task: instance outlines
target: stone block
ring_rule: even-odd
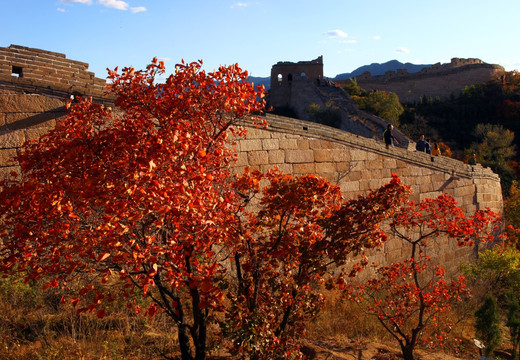
[[[262,149],[265,150],[276,150],[280,148],[279,139],[274,139],[268,138],[270,139],[263,139],[262,142]]]
[[[255,151],[262,150],[262,141],[259,139],[244,139],[246,140],[241,140],[239,141],[239,145],[240,151]]]
[[[420,195],[420,201],[422,201],[425,199],[434,199],[438,197],[438,196],[442,194],[442,192],[438,191],[430,191],[432,192],[428,192],[422,193]]]
[[[427,181],[425,183],[421,184],[419,184],[420,193],[426,193],[431,192],[434,190],[433,185],[431,182]],[[429,180],[428,178],[427,180]]]
[[[343,193],[348,192],[359,192],[360,190],[360,185],[359,181],[348,181],[340,183],[340,188]]]
[[[0,167],[0,180],[8,180],[17,181],[21,179],[21,168],[18,166],[11,166],[7,167]]]
[[[362,174],[361,171],[351,171],[344,177],[350,181],[357,181],[361,179],[362,178]]]
[[[0,167],[12,166],[16,166],[18,164],[15,158],[17,154],[17,150],[15,149],[0,149]]]
[[[309,147],[312,149],[323,149],[323,145],[322,147],[323,141],[319,139],[309,139]]]
[[[316,171],[318,174],[329,173],[336,173],[336,163],[328,162],[322,162],[320,163],[316,163],[315,166]]]
[[[326,149],[314,149],[314,160],[317,162],[327,162],[331,161],[331,155],[330,150]]]
[[[239,152],[237,155],[237,159],[235,163],[234,162],[234,166],[238,167],[247,166],[249,165],[248,160],[248,156],[246,152]]]
[[[247,130],[246,139],[266,139],[271,138],[271,132],[261,129],[250,127],[248,127]]]
[[[298,144],[297,139],[296,139],[292,138],[294,139],[280,139],[279,144],[280,148],[283,149],[291,150],[298,149]]]
[[[292,174],[294,173],[293,164],[282,163],[280,164],[276,164],[272,167],[274,168],[275,167],[280,171],[285,174]],[[273,165],[271,164],[270,164],[271,166]]]
[[[53,128],[47,127],[37,127],[35,128],[31,128],[24,130],[26,140],[34,140],[39,138],[51,130]]]
[[[363,150],[353,149],[351,150],[350,151],[350,156],[352,161],[366,161],[368,157],[367,154],[367,152]]]
[[[393,159],[383,158],[383,168],[388,169],[396,169],[397,167],[397,163],[396,159]]]
[[[365,164],[366,164],[366,168],[369,170],[379,170],[383,168],[383,162],[381,159],[378,159],[374,160],[367,160]]]
[[[287,150],[286,153],[286,161],[289,163],[303,163],[314,162],[314,151],[312,150]]]
[[[308,139],[297,139],[297,148],[300,150],[306,150],[310,149],[309,143]]]
[[[283,150],[270,150],[269,152],[268,150],[268,155],[269,163],[272,164],[281,164],[285,162],[285,151]]]
[[[342,149],[331,149],[330,153],[331,159],[332,161],[341,162],[348,162],[352,160],[351,156],[350,151]]]
[[[0,148],[4,149],[9,148],[17,148],[21,146],[22,146],[25,141],[25,136],[24,132],[20,130],[15,130],[17,131],[11,131],[0,133]]]
[[[306,174],[316,174],[315,164],[313,163],[297,163],[293,164],[293,170],[295,175]]]
[[[370,161],[382,160],[382,158],[379,154],[372,152],[365,151],[366,153],[366,158],[369,162]]]
[[[377,179],[373,179],[369,180],[369,187],[371,190],[375,190],[379,188],[384,185],[383,179],[379,178],[375,178]]]
[[[247,153],[249,165],[251,166],[269,164],[269,160],[268,153],[269,152],[261,150],[263,151],[251,151]]]
[[[399,168],[395,169],[395,173],[400,177],[402,178],[411,176],[412,171],[411,168],[407,167],[397,167]]]
[[[61,116],[58,114],[49,112],[47,113],[10,113],[6,114],[6,129],[21,129],[41,127],[49,127],[53,128],[56,124],[56,117]]]
[[[6,113],[40,113],[48,111],[64,111],[65,100],[57,98],[53,98],[41,95],[17,94],[16,95],[0,96],[0,109]]]
[[[359,190],[362,191],[366,191],[371,189],[370,184],[370,180],[367,180],[363,179],[358,182],[359,184]]]
[[[391,178],[392,174],[394,174],[394,170],[396,169],[388,168],[384,167],[381,171],[382,177],[389,178]]]

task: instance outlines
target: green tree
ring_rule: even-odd
[[[361,109],[372,113],[388,121],[397,127],[400,124],[399,119],[404,110],[403,106],[400,104],[398,96],[394,93],[385,91],[376,90],[370,92],[365,96],[353,96],[353,98],[358,104]]]
[[[483,293],[491,293],[501,302],[504,298],[506,293],[512,290],[515,291],[520,291],[520,251],[513,248],[508,248],[496,247],[479,253],[479,259],[476,263],[464,267],[464,272],[475,288],[479,288]]]
[[[343,86],[344,89],[359,106],[361,110],[367,111],[388,121],[397,127],[400,124],[399,119],[404,110],[396,93],[378,90],[368,92],[361,88],[355,79],[350,79],[349,83]]]
[[[501,125],[489,124],[477,124],[473,132],[474,135],[478,141],[472,145],[470,152],[476,153],[480,163],[491,168],[492,170],[500,175],[504,189],[509,189],[514,177],[514,173],[509,163],[516,154],[515,145],[513,144],[514,138],[514,132],[505,128]]]
[[[340,111],[338,106],[334,105],[334,103],[330,101],[325,104],[325,107],[320,106],[320,105],[313,103],[307,108],[307,111],[310,115],[312,120],[320,124],[338,128],[340,127],[341,117]]]
[[[520,305],[516,293],[511,291],[506,294],[506,298],[507,318],[506,325],[509,329],[510,335],[510,339],[512,346],[512,358],[517,359],[518,347],[520,343]]]
[[[485,299],[483,304],[475,313],[476,322],[475,323],[476,336],[485,343],[484,355],[488,357],[493,354],[494,350],[500,345],[501,337],[499,326],[499,320],[498,309],[495,297],[490,294],[488,294]]]
[[[343,88],[349,95],[354,96],[366,96],[366,91],[359,86],[357,82],[356,78],[351,78],[348,84],[344,85]]]
[[[520,228],[520,190],[518,182],[515,179],[510,187],[508,196],[504,200],[504,213],[506,224],[510,225],[514,228]],[[508,231],[508,244],[514,244],[518,248],[520,244],[518,241],[518,235],[513,231]]]

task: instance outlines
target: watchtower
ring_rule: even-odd
[[[271,106],[276,107],[287,107],[289,106],[292,94],[292,85],[295,80],[306,79],[318,85],[323,78],[323,56],[319,56],[317,59],[309,61],[301,61],[296,63],[292,62],[283,62],[281,61],[272,66],[271,72],[270,99]]]

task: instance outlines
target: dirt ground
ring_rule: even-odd
[[[395,360],[402,359],[399,349],[382,344],[371,342],[352,341],[347,343],[335,344],[332,342],[321,340],[314,340],[312,341],[306,341],[302,350],[308,359],[317,360]],[[462,358],[453,356],[437,351],[427,352],[423,350],[416,350],[417,360],[459,360]],[[479,359],[477,352],[473,358],[470,354],[468,358]]]

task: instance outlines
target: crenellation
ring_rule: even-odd
[[[501,66],[494,64],[488,64],[479,59],[470,58],[468,59],[453,58],[450,63],[442,64],[438,63],[431,66],[423,68],[420,72],[414,73],[409,73],[405,70],[389,71],[382,75],[377,75],[373,76],[369,71],[355,77],[360,87],[368,91],[377,90],[389,91],[397,94],[401,102],[411,102],[419,100],[422,96],[431,97],[437,97],[444,99],[452,95],[456,95],[466,86],[501,78],[505,74],[505,69]],[[344,83],[344,80],[337,83]]]
[[[37,49],[28,48],[15,45],[12,45],[8,48],[0,48],[0,53],[2,57],[2,61],[0,64],[0,85],[8,83],[19,85],[29,85],[35,87],[29,90],[37,93],[42,92],[56,91],[61,92],[77,92],[82,95],[87,96],[94,96],[97,98],[103,98],[106,83],[105,80],[96,78],[94,73],[87,71],[89,64],[84,62],[69,59],[63,54]]]

